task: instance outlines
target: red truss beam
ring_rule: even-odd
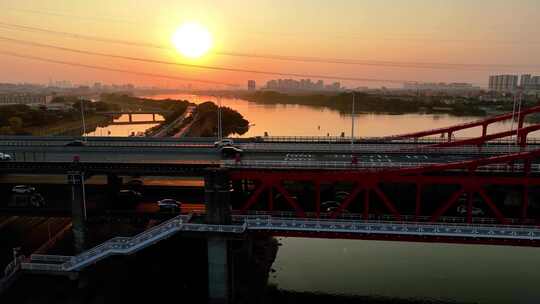
[[[264,191],[269,191],[268,202],[268,210],[273,212],[274,208],[272,189],[277,190],[294,210],[298,216],[306,215],[301,207],[282,185],[282,181],[295,181],[312,182],[315,187],[315,207],[316,215],[320,217],[320,183],[344,182],[354,182],[355,187],[352,192],[331,216],[335,218],[352,204],[360,192],[364,190],[364,202],[363,215],[366,219],[369,215],[370,201],[370,191],[374,192],[398,221],[401,217],[400,213],[396,207],[378,186],[383,183],[392,183],[415,184],[417,188],[416,192],[415,211],[416,216],[421,215],[422,195],[422,186],[433,184],[450,185],[456,185],[461,187],[450,198],[431,215],[431,220],[436,221],[455,204],[458,198],[464,193],[468,193],[467,216],[468,223],[472,221],[472,196],[477,192],[501,224],[508,221],[482,188],[488,185],[520,185],[524,188],[521,215],[525,220],[527,216],[528,200],[528,193],[526,189],[531,186],[540,186],[540,177],[531,175],[530,169],[532,160],[540,156],[540,150],[525,152],[453,163],[432,165],[399,169],[376,170],[284,170],[244,169],[230,171],[231,180],[254,180],[259,185],[240,210],[247,210],[255,204]],[[522,174],[514,170],[513,176],[483,175],[474,176],[478,167],[495,164],[514,164],[521,160],[524,168]],[[450,174],[440,174],[457,168],[463,171],[454,171]]]
[[[305,213],[295,200],[291,197],[287,190],[278,182],[274,179],[269,180],[261,179],[261,182],[253,193],[248,199],[245,204],[241,207],[240,211],[246,211],[252,207],[258,200],[262,193],[266,190],[268,191],[268,210],[272,212],[274,208],[273,195],[273,189],[275,188],[285,199],[289,205],[291,205],[296,212],[298,216],[305,217]]]
[[[518,118],[518,128],[522,128],[525,117],[530,114],[540,112],[540,106],[536,106],[529,108],[525,109],[515,114],[511,113],[502,114],[497,116],[491,117],[484,119],[462,124],[452,126],[448,127],[435,129],[392,136],[386,137],[383,139],[391,140],[413,138],[419,138],[433,135],[444,134],[448,134],[450,139],[452,134],[457,131],[468,129],[476,127],[482,126],[482,131],[483,135],[487,134],[487,127],[491,124],[496,122],[503,121],[510,119],[517,116]]]
[[[330,218],[335,218],[340,214],[344,211],[343,210],[347,209],[361,191],[364,190],[364,186],[361,184],[357,184],[353,191],[347,197],[340,205],[330,216]],[[364,207],[364,211],[369,208],[369,199],[367,199]],[[368,192],[368,190],[365,191]]]
[[[482,136],[478,137],[452,141],[447,142],[438,144],[422,146],[418,150],[429,148],[453,147],[460,146],[471,145],[475,145],[480,146],[491,140],[498,139],[515,136],[517,133],[517,143],[522,147],[526,146],[528,134],[535,131],[540,130],[540,124],[533,125],[515,130],[505,131]]]

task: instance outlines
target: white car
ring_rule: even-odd
[[[232,139],[222,139],[222,140],[214,142],[214,146],[217,147],[232,146],[234,143]]]
[[[33,187],[32,187],[25,185],[17,185],[12,188],[12,192],[14,193],[21,194],[27,194],[35,192],[37,190]]]
[[[12,156],[11,155],[6,153],[1,153],[0,151],[0,160],[3,161],[8,161],[12,160]]]
[[[180,211],[181,209],[181,202],[177,201],[173,199],[163,199],[157,202],[157,203],[160,209],[160,210],[164,211],[167,210],[176,211]]]
[[[484,211],[480,208],[476,207],[473,206],[471,211],[472,215],[484,215]],[[467,213],[467,206],[465,205],[459,205],[457,208],[457,212],[462,215],[468,214]]]

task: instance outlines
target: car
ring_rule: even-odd
[[[232,139],[224,139],[214,142],[214,146],[217,147],[232,146],[234,143]]]
[[[157,204],[161,211],[168,211],[166,210],[175,211],[180,211],[181,207],[181,203],[180,202],[173,199],[163,199],[157,202]]]
[[[222,155],[226,157],[230,157],[234,156],[238,154],[242,155],[243,151],[242,149],[232,146],[222,146],[220,150]]]
[[[43,197],[40,193],[34,193],[30,198],[30,202],[31,206],[35,207],[40,208],[45,206],[45,201]]]
[[[345,191],[337,191],[335,194],[336,198],[338,196],[349,196],[350,194],[349,192]]]
[[[118,194],[119,197],[124,198],[142,199],[142,194],[139,192],[132,190],[120,190]]]
[[[6,153],[1,153],[0,151],[0,160],[3,161],[8,161],[12,160],[12,156],[11,155]]]
[[[128,186],[133,187],[140,187],[144,186],[144,184],[142,180],[138,179],[133,179],[129,181],[125,184]]]
[[[322,210],[326,210],[324,211],[328,213],[333,213],[337,211],[338,209],[339,211],[339,207],[330,207]],[[341,210],[342,215],[343,214],[346,214],[351,213],[346,209],[345,209]]]
[[[338,208],[340,205],[340,203],[336,201],[326,201],[322,203],[321,202],[321,207],[324,211],[324,209],[333,208]]]
[[[335,199],[339,201],[343,201],[350,195],[349,192],[343,191],[339,191],[335,193]]]
[[[37,190],[33,187],[32,187],[25,185],[17,185],[12,188],[12,192],[14,193],[21,194],[27,194],[35,192]]]
[[[462,204],[457,207],[457,213],[463,215],[467,214],[467,205]],[[472,206],[472,215],[483,215],[485,214],[483,210],[480,208]]]
[[[84,141],[80,140],[75,140],[70,142],[64,145],[67,147],[79,147],[86,146],[86,143]]]

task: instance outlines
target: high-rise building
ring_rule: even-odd
[[[521,88],[525,88],[531,83],[531,79],[533,77],[529,74],[522,74],[520,80],[520,86]]]
[[[339,91],[344,89],[338,81],[334,83],[329,85],[325,85],[323,80],[312,81],[311,79],[302,79],[298,80],[290,79],[278,79],[276,80],[271,80],[266,83],[266,89],[282,91],[301,91],[314,92],[331,90],[334,91]]]
[[[517,89],[518,81],[518,76],[516,75],[493,75],[489,77],[489,88],[491,91],[504,92],[511,92],[516,90]]]
[[[256,81],[254,80],[248,80],[247,85],[248,92],[249,91],[255,91],[256,89]]]

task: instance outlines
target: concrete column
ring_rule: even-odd
[[[225,304],[229,303],[230,286],[229,285],[230,281],[229,276],[229,267],[228,242],[225,238],[219,237],[209,237],[207,242],[208,246],[208,293],[209,303],[214,304]]]
[[[221,236],[209,236],[207,241],[208,247],[208,293],[209,303],[216,304],[224,304],[229,303],[231,291],[229,272],[229,248],[227,239]],[[205,188],[206,222],[209,224],[231,224],[230,187],[230,182],[226,170],[217,169],[209,171],[205,178]]]
[[[231,206],[230,202],[231,190],[231,184],[226,170],[217,169],[215,170],[211,170],[205,177],[205,193],[206,215],[206,222],[209,224],[231,224]]]
[[[71,187],[71,199],[72,221],[72,228],[74,239],[74,245],[76,253],[79,253],[85,250],[86,232],[86,225],[85,227],[86,215],[84,185],[84,173],[79,171],[70,171],[68,174],[68,183]]]
[[[119,192],[122,185],[122,178],[121,178],[114,174],[107,174],[107,197],[110,205],[116,203],[115,200],[118,192]],[[109,206],[106,207],[113,207],[109,205]]]
[[[132,113],[128,114],[129,120],[129,122],[132,122],[132,114],[130,114]]]

